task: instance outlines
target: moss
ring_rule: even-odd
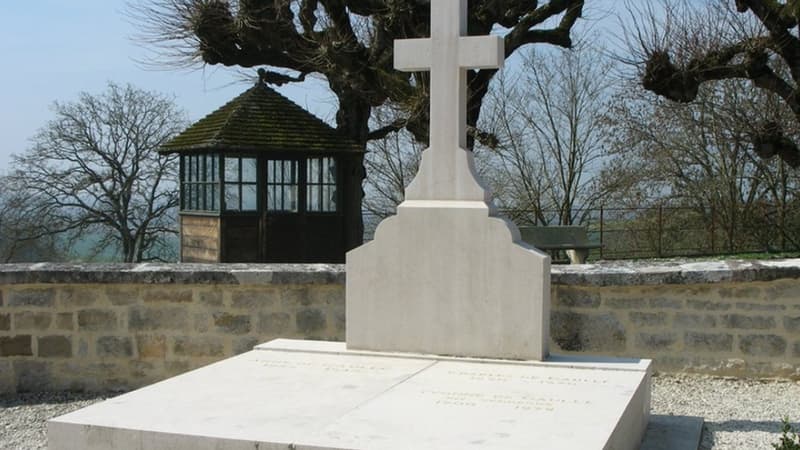
[[[265,85],[260,83],[253,87],[191,126],[161,148],[160,152],[177,152],[199,150],[236,151],[309,152],[363,152],[363,146],[346,137],[316,117]]]

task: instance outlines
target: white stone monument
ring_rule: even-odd
[[[550,257],[523,244],[514,224],[495,216],[488,189],[481,185],[476,175],[472,152],[466,150],[466,69],[501,67],[505,58],[502,38],[495,36],[466,36],[466,0],[435,1],[431,3],[431,39],[395,40],[395,65],[399,70],[418,71],[430,69],[430,147],[423,152],[419,173],[406,191],[406,200],[397,208],[397,215],[382,222],[377,228],[374,240],[347,253],[347,348],[354,349],[412,352],[461,356],[540,360],[546,357],[549,335]]]
[[[469,67],[498,67],[503,61],[502,41],[497,37],[465,37],[466,0],[431,0],[432,38],[396,42],[396,65],[405,70],[431,69],[431,148],[424,152],[421,168],[396,216],[381,223],[372,242],[347,254],[347,343],[274,340],[249,352],[49,421],[48,428],[49,450],[152,449],[192,450],[285,449],[308,450],[335,449],[394,450],[417,449],[600,449],[633,450],[639,447],[649,417],[650,361],[548,356],[549,257],[519,243],[519,233],[513,225],[493,215],[489,193],[476,178],[471,153],[465,150],[465,70]]]

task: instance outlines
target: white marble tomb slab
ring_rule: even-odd
[[[50,450],[85,449],[213,449],[217,450],[260,449],[468,449],[609,449],[630,450],[637,449],[649,418],[650,374],[648,360],[573,360],[563,357],[554,362],[521,362],[449,358],[421,355],[349,352],[342,343],[277,340],[247,353],[51,420],[47,425]]]

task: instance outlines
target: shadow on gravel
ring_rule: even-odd
[[[759,432],[774,433],[776,436],[775,443],[777,440],[782,428],[782,424],[779,420],[771,421],[733,420],[717,422],[705,422],[703,429],[701,443],[698,450],[708,450],[713,449],[714,443],[716,442],[715,433],[720,432]]]
[[[782,428],[782,424],[780,420],[770,421],[733,420],[732,420],[717,422],[707,422],[706,425],[715,431],[739,431],[743,432],[760,431],[774,433],[780,433]]]
[[[42,404],[58,404],[89,400],[103,400],[121,395],[124,392],[104,392],[100,393],[92,392],[82,392],[60,391],[58,392],[37,392],[15,393],[8,393],[0,394],[0,408],[8,408],[20,406],[26,406]]]

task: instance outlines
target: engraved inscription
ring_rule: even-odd
[[[519,375],[505,374],[482,371],[458,370],[449,370],[448,375],[465,377],[472,381],[492,381],[497,382],[520,381],[548,385],[564,385],[575,386],[588,384],[595,385],[603,385],[608,384],[608,380],[586,377],[571,377],[551,376],[529,375]]]
[[[422,394],[433,398],[434,403],[438,405],[466,407],[491,406],[507,407],[515,410],[538,411],[554,411],[557,407],[572,406],[582,407],[591,405],[591,401],[583,399],[569,399],[547,396],[499,394],[457,391],[431,390],[424,390]]]
[[[262,366],[270,368],[295,369],[310,369],[331,372],[365,373],[385,371],[389,369],[386,367],[368,364],[346,363],[338,363],[314,361],[300,361],[280,360],[276,359],[274,360],[262,361]]]

